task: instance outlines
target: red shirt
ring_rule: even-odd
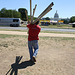
[[[36,40],[40,40],[39,39],[38,35],[41,29],[42,28],[38,25],[28,24],[27,27],[29,28],[29,32],[27,33],[29,33],[28,37],[28,41]]]

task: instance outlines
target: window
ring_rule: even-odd
[[[13,22],[18,22],[20,20],[16,19],[13,19]]]

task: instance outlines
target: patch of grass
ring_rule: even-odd
[[[18,31],[23,32],[27,32],[29,30],[19,30],[11,29],[13,30],[9,29],[0,29],[0,31]]]
[[[0,34],[0,38],[6,38],[17,37],[26,37],[27,39],[27,36],[23,35],[12,35],[4,34]]]
[[[65,37],[61,39],[64,40],[74,40],[75,42],[75,38],[69,38]]]
[[[0,46],[2,46],[8,48],[8,44],[6,43],[2,43],[4,44],[0,44]]]
[[[75,29],[71,26],[73,25],[64,25],[62,24],[60,25],[57,24],[55,25],[43,26],[39,25],[43,28],[57,28],[68,29]]]
[[[71,47],[74,49],[75,49],[75,47]]]
[[[41,31],[41,33],[55,33],[59,34],[57,33],[62,34],[75,34],[75,32],[67,32],[55,31]]]
[[[40,23],[39,25],[43,28],[73,28],[72,25],[64,24],[62,24],[58,25],[60,24],[52,25],[53,24],[46,26],[42,26]],[[26,27],[26,25],[21,25],[21,27]]]
[[[69,37],[44,37],[40,36],[40,39],[46,39],[44,40],[48,39],[46,40],[50,39],[54,39],[57,40],[55,39],[66,40],[74,40],[75,42],[75,38]],[[16,37],[20,37],[27,38],[29,36],[23,35],[12,35],[4,34],[0,34],[0,38],[9,38]]]
[[[75,42],[75,38],[69,37],[40,37],[40,39],[49,40],[49,39],[54,40],[74,40]]]
[[[70,29],[75,29],[74,27],[71,26],[73,25],[66,24],[62,24],[58,25],[60,24],[52,25],[52,24],[47,26],[43,26],[40,24],[39,23],[40,27],[45,28],[57,28]],[[26,25],[21,25],[21,27],[26,27]]]

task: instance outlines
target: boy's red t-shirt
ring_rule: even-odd
[[[40,40],[39,39],[38,35],[41,29],[42,28],[38,25],[28,24],[27,27],[29,28],[29,32],[27,33],[29,33],[28,37],[28,41],[36,40]]]

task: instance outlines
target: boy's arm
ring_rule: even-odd
[[[30,28],[31,24],[29,24],[28,23],[27,28]]]
[[[29,25],[28,23],[27,28],[28,29],[27,34],[29,34],[30,23]]]
[[[27,34],[29,34],[29,30],[28,28]]]

